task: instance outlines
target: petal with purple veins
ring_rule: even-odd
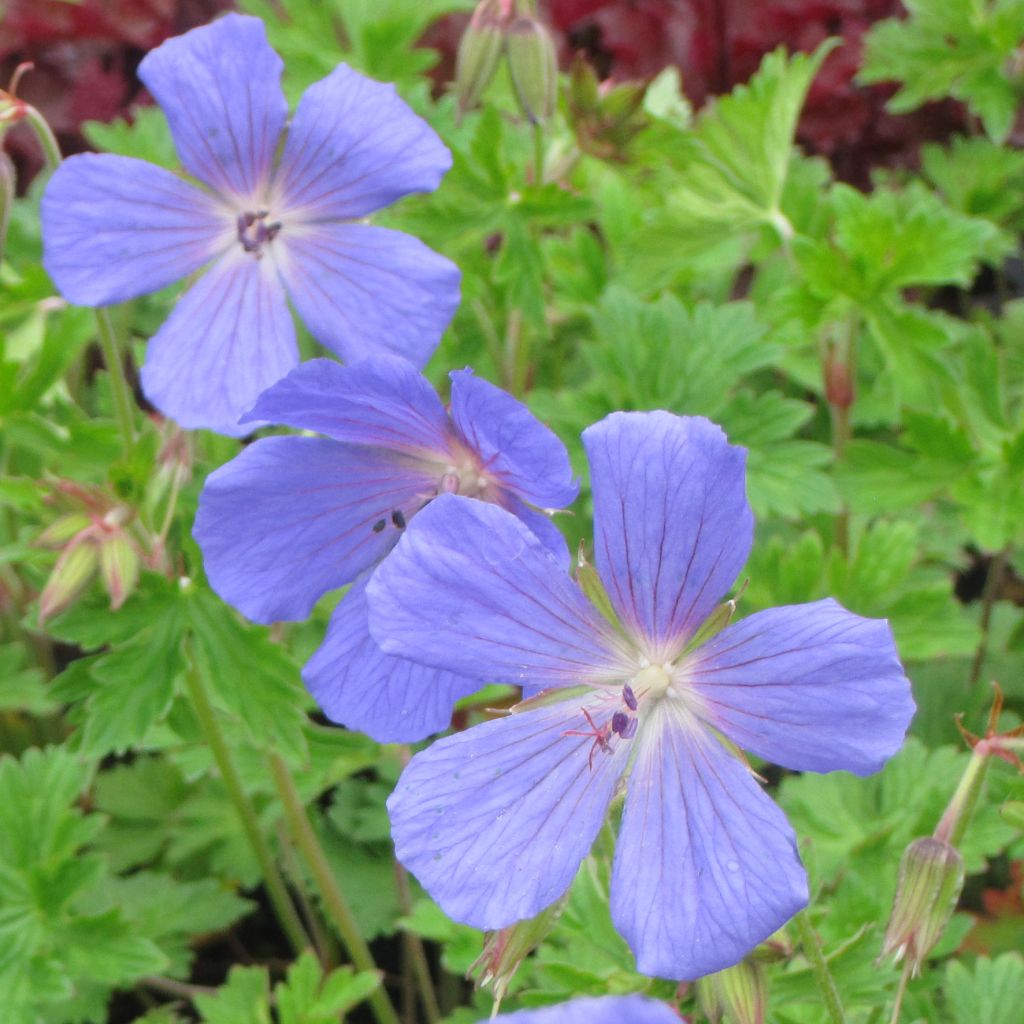
[[[874,773],[901,747],[915,708],[909,682],[900,663],[890,628],[884,620],[859,617],[830,599],[809,604],[782,607],[760,612],[735,623],[693,652],[682,668],[685,685],[692,685],[700,695],[706,719],[740,746],[790,769],[820,771],[846,770],[863,775]]]
[[[396,231],[359,224],[337,224],[293,225],[287,222],[275,243],[283,277],[298,314],[319,341],[349,363],[383,351],[405,358],[420,368],[429,360],[458,306],[460,275],[457,267],[413,237]]]
[[[582,433],[591,468],[595,531],[595,561],[610,598],[624,623],[644,639],[653,656],[666,659],[675,656],[729,589],[747,558],[753,537],[753,516],[745,495],[745,449],[729,445],[721,428],[700,417],[678,417],[665,412],[614,413]]]
[[[416,463],[380,452],[309,437],[273,437],[256,441],[230,462],[210,475],[201,495],[194,528],[211,586],[223,599],[257,622],[304,618],[322,594],[348,583],[383,557],[401,532],[395,510],[408,509],[431,480]]]
[[[500,1015],[490,1020],[509,1024],[682,1024],[681,1018],[667,1004],[639,995],[578,998],[567,1002]],[[478,1024],[490,1024],[481,1020]]]
[[[149,343],[141,380],[147,398],[161,411],[188,429],[205,428],[238,437],[255,428],[238,426],[238,420],[262,391],[285,375],[298,361],[294,327],[282,288],[270,261],[249,256],[237,249],[224,256],[183,295],[164,324]]]
[[[598,724],[609,715],[616,698],[592,693],[583,705],[572,699],[498,719],[442,739],[412,758],[388,802],[397,857],[452,919],[482,929],[496,929],[533,916],[552,904],[567,890],[602,825],[632,741],[612,740],[608,750],[596,748],[593,738],[568,734],[590,729],[582,710],[585,706]]]
[[[669,698],[655,704],[632,743],[637,744],[615,856],[611,889],[611,910],[614,924],[629,942],[641,973],[677,980],[692,980],[733,965],[808,903],[807,880],[798,856],[794,834],[782,812],[759,787],[746,767],[724,750],[685,709]]]
[[[253,408],[240,422],[265,421],[318,432],[342,442],[387,448],[412,454],[429,454],[439,459],[450,457],[450,430],[444,408],[435,390],[421,373],[405,360],[395,356],[377,355],[344,367],[330,359],[314,359],[302,364],[262,394]]]
[[[368,584],[371,632],[385,652],[476,679],[544,687],[621,679],[624,670],[608,628],[557,559],[518,518],[495,505],[444,493],[419,514],[388,559],[379,567]]]
[[[207,25],[168,40],[149,53],[140,64],[137,73],[166,115],[182,164],[188,172],[222,194],[253,205],[265,201],[275,151],[287,117],[287,104],[279,82],[284,64],[268,43],[261,19],[229,13]]]
[[[551,430],[539,421],[525,405],[470,370],[451,372],[451,414],[453,422],[466,444],[479,455],[484,473],[498,481],[501,486],[540,508],[561,508],[571,503],[578,494],[578,483],[574,477],[565,446]]]
[[[393,85],[374,81],[341,64],[327,77],[311,86],[300,100],[289,129],[274,187],[287,217],[310,221],[359,219],[411,193],[433,191],[452,164],[451,155],[433,129],[398,96]]]
[[[164,169],[133,158],[104,154],[78,154],[65,160],[50,179],[40,204],[45,266],[63,296],[73,303],[93,306],[111,304],[158,290],[194,272],[227,248],[235,236],[230,216],[213,198]]]
[[[381,743],[409,743],[418,741],[448,728],[455,702],[479,689],[481,683],[384,654],[369,634],[364,580],[353,585],[334,611],[323,644],[303,668],[303,678],[309,690],[328,718],[353,730],[362,731]]]

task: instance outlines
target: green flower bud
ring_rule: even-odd
[[[61,549],[78,534],[90,527],[92,521],[86,514],[79,512],[72,512],[59,517],[44,530],[35,541],[36,546],[49,549]]]
[[[111,601],[111,609],[116,611],[133,592],[138,582],[141,560],[137,548],[124,533],[120,532],[103,539],[99,546],[99,563],[101,578]]]
[[[557,97],[558,72],[556,48],[552,35],[542,23],[532,16],[524,15],[513,20],[507,29],[506,47],[511,78],[521,110],[530,121],[535,124],[548,120],[554,113]]]
[[[592,67],[581,57],[577,57],[571,66],[567,99],[569,118],[578,144],[583,151],[602,159],[611,160],[624,160],[630,143],[649,121],[643,109],[646,87],[643,83],[629,82],[601,88]]]
[[[456,73],[454,89],[457,101],[459,116],[476,107],[483,93],[493,78],[501,58],[504,47],[506,30],[511,10],[508,0],[480,0],[460,41],[456,59]]]
[[[490,987],[498,1004],[502,1000],[510,983],[522,962],[544,939],[563,910],[568,897],[564,897],[535,917],[515,924],[499,931],[487,933],[483,951],[470,967],[467,976],[478,970],[477,988]]]
[[[704,1015],[714,1024],[764,1024],[767,1001],[767,982],[763,965],[750,960],[744,960],[732,967],[700,979],[696,982],[698,1002]]]
[[[97,570],[99,557],[96,545],[88,537],[77,542],[73,541],[60,555],[40,597],[39,610],[39,624],[41,625],[48,619],[69,607],[86,588]]]
[[[901,860],[896,894],[883,945],[882,957],[892,953],[897,961],[905,957],[914,975],[918,974],[926,956],[939,940],[955,908],[964,880],[964,864],[959,852],[946,842],[933,836],[916,839],[907,847]]]

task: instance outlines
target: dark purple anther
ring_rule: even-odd
[[[382,518],[375,522],[372,527],[373,532],[378,533],[382,532],[386,525],[386,520]]]
[[[627,707],[632,711],[636,711],[638,706],[636,698],[630,686],[628,684],[623,687],[622,697]]]
[[[630,719],[625,712],[619,711],[615,711],[612,717],[611,724],[611,728],[613,732],[621,736],[625,734],[625,731],[629,726]]]
[[[391,520],[395,527],[399,529],[404,529],[406,525],[406,520],[402,510],[394,510],[391,515]]]
[[[629,739],[636,734],[638,723],[638,719],[634,717],[630,717],[620,734],[623,739]]]
[[[265,209],[256,212],[248,211],[239,214],[237,218],[237,234],[238,240],[244,250],[254,254],[258,259],[262,254],[262,244],[272,241],[281,230],[282,224],[278,221],[269,224],[265,223],[268,213]]]

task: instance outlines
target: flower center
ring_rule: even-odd
[[[469,455],[458,464],[448,464],[439,484],[438,493],[452,493],[488,501],[489,495],[488,491],[494,482],[483,473],[474,459]]]
[[[280,231],[282,226],[280,221],[269,222],[269,211],[264,209],[256,211],[246,211],[239,214],[237,218],[237,239],[245,252],[250,253],[257,259],[262,257],[264,244],[272,242]]]
[[[647,697],[653,700],[658,700],[666,694],[671,684],[672,678],[670,673],[662,664],[650,664],[639,671],[633,678],[630,685],[639,697]]]

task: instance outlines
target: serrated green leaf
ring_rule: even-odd
[[[261,967],[234,967],[229,973],[227,982],[219,988],[215,995],[197,995],[193,1001],[202,1016],[203,1024],[273,1024],[269,1005],[270,987],[266,969]]]
[[[969,968],[961,962],[953,961],[947,965],[945,973],[945,993],[956,1024],[1018,1024],[1024,999],[1024,958],[1018,953],[1006,953],[993,960],[982,956]]]
[[[930,100],[951,96],[967,103],[982,120],[991,139],[1002,142],[1010,130],[1020,99],[1019,86],[1008,77],[1013,56],[1024,37],[1024,2],[1014,0],[904,0],[911,16],[905,20],[888,20],[877,24],[868,35],[865,63],[859,79],[867,83],[900,80],[903,86],[888,103],[891,110],[898,113],[909,111]]]
[[[730,95],[720,98],[701,114],[692,133],[680,135],[679,152],[673,153],[673,161],[682,177],[667,198],[673,213],[681,222],[690,221],[743,231],[762,225],[774,227],[784,239],[792,236],[792,229],[781,213],[781,201],[793,145],[796,123],[810,84],[832,45],[826,43],[812,55],[798,54],[788,58],[780,48],[765,57],[758,71],[746,85],[736,87]]]
[[[131,110],[131,119],[117,119],[109,122],[89,121],[83,123],[81,129],[84,136],[98,150],[147,161],[173,170],[178,168],[179,163],[173,140],[163,112],[157,106],[137,106]]]
[[[290,756],[304,760],[307,754],[303,730],[305,693],[299,680],[298,667],[284,649],[268,641],[265,629],[243,625],[232,611],[207,590],[196,587],[186,597],[187,614],[194,639],[195,664],[214,692],[214,697],[243,723],[251,740],[259,746],[271,743]]]
[[[315,955],[307,950],[289,969],[285,981],[275,986],[274,993],[281,1024],[337,1024],[340,1016],[364,999],[380,985],[380,976],[373,972],[354,973],[351,968],[338,968],[325,977]]]

